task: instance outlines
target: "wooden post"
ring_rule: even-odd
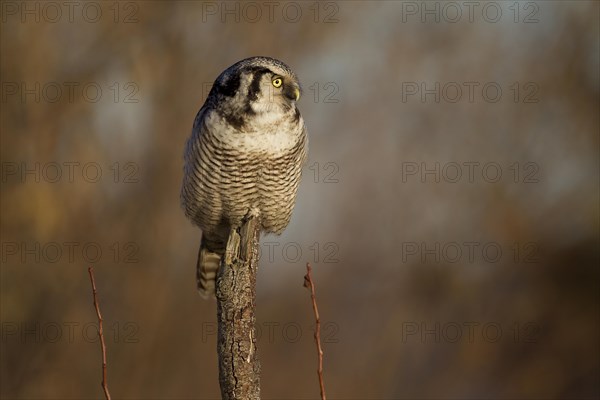
[[[256,281],[258,258],[259,232],[260,224],[256,217],[251,217],[238,229],[231,229],[225,253],[217,278],[216,288],[217,306],[218,334],[217,350],[219,361],[219,377],[222,399],[233,399],[256,400],[260,399],[260,363],[257,356],[255,323],[256,291]]]

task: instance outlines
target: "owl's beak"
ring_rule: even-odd
[[[300,90],[297,86],[293,85],[290,85],[285,91],[285,96],[289,99],[291,100],[298,101],[300,97]]]

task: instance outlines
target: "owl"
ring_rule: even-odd
[[[296,105],[301,93],[299,80],[291,69],[281,61],[267,57],[252,57],[238,62],[228,68],[217,77],[204,104],[196,115],[191,135],[186,144],[184,155],[184,174],[180,197],[182,207],[188,219],[203,230],[197,262],[197,280],[199,292],[204,298],[214,296],[216,276],[224,253],[230,229],[239,227],[248,216],[259,218],[262,232],[280,234],[290,221],[301,176],[301,170],[307,156],[308,137],[303,119]]]

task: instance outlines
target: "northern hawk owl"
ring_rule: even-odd
[[[294,205],[302,168],[306,158],[308,140],[304,123],[296,104],[300,94],[300,84],[294,72],[283,62],[267,57],[252,57],[238,62],[225,70],[217,77],[205,102],[195,117],[191,136],[186,143],[184,158],[184,174],[181,192],[181,203],[187,217],[203,231],[197,263],[198,291],[205,297],[214,295],[216,276],[231,228],[239,227],[250,214],[259,218],[262,231],[280,234],[289,223]]]

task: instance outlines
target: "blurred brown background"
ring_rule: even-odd
[[[292,222],[282,237],[263,236],[258,289],[259,351],[262,364],[262,392],[265,399],[306,399],[318,397],[312,311],[307,290],[302,287],[306,261],[313,263],[323,327],[326,389],[331,399],[590,399],[599,397],[599,159],[599,5],[596,1],[500,2],[211,2],[1,2],[1,236],[1,398],[74,399],[101,397],[100,349],[93,332],[95,322],[87,266],[94,265],[107,336],[109,385],[114,398],[146,399],[218,399],[215,303],[203,301],[195,290],[195,263],[200,234],[184,217],[179,205],[183,145],[213,80],[226,67],[247,56],[268,55],[287,62],[300,77],[305,91],[299,104],[310,133],[310,153]]]

